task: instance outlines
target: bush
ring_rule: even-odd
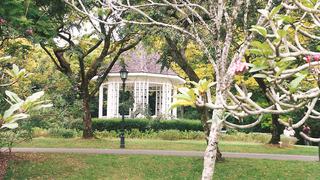
[[[117,132],[115,131],[95,131],[94,134],[95,137],[98,138],[115,138],[119,136]]]
[[[142,132],[137,129],[133,129],[130,131],[125,131],[125,137],[129,138],[148,139],[156,139],[171,140],[190,139],[196,140],[202,139],[206,138],[205,137],[204,133],[200,131],[188,131],[170,130],[166,130],[155,132],[157,131],[150,130],[143,132]],[[119,133],[115,131],[111,130],[113,131],[95,131],[94,133],[95,137],[100,138],[115,138],[119,137]]]
[[[299,140],[297,138],[293,137],[289,137],[282,135],[281,134],[281,138],[282,146],[286,147],[287,146],[291,146],[295,144],[297,144],[295,143]]]
[[[133,129],[137,129],[140,131],[144,132],[150,130],[158,131],[165,130],[170,130],[191,131],[202,131],[203,129],[202,125],[200,121],[192,120],[164,120],[156,121],[158,120],[138,119],[125,119],[125,123],[124,127],[125,129],[130,131]],[[121,119],[93,119],[92,125],[94,131],[113,131],[111,130],[119,131],[121,128]]]
[[[160,139],[167,140],[174,140],[185,139],[188,137],[184,136],[186,133],[178,131],[179,130],[167,130],[165,131],[159,131],[158,136]]]
[[[33,128],[32,129],[32,137],[46,137],[50,134],[49,133],[47,129],[44,129],[37,127]]]
[[[226,130],[226,134],[231,135],[235,135],[239,132],[235,129],[229,128]]]
[[[271,138],[271,135],[266,133],[248,133],[248,134],[240,132],[236,132],[238,133],[228,134],[221,134],[221,140],[224,141],[239,141],[246,142],[263,143],[268,143]]]
[[[79,134],[78,133],[77,131],[72,129],[58,128],[53,128],[48,130],[50,136],[55,137],[71,138],[75,137]]]
[[[0,131],[0,152],[1,154],[2,150],[1,148],[6,147],[9,149],[9,153],[11,153],[11,149],[13,146],[22,142],[29,141],[32,139],[32,135],[30,131],[24,130],[22,130],[18,128],[17,129],[11,130],[6,130]]]

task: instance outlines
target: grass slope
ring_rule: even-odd
[[[223,141],[219,143],[219,144],[222,151],[227,152],[235,152],[258,153],[290,154],[305,155],[317,155],[318,151],[317,147],[296,146],[290,147],[281,148],[263,144],[253,143],[235,142]],[[35,138],[32,142],[19,144],[18,147],[53,147],[76,148],[96,148],[115,149],[119,149],[119,139],[99,139],[85,140],[77,138],[77,139],[50,138],[49,138]],[[204,141],[188,140],[170,141],[166,140],[142,139],[126,139],[126,149],[148,149],[171,150],[189,150],[204,151],[207,144]]]
[[[164,180],[169,179],[178,180],[182,179],[191,180],[200,178],[202,169],[202,158],[178,157],[132,155],[123,155],[119,156],[111,155],[91,155],[69,154],[17,154],[17,160],[11,162],[5,179],[72,179],[76,180],[81,179],[108,179],[112,180],[127,179],[133,180],[148,179],[159,179]],[[320,164],[316,162],[281,161],[244,159],[229,159],[224,162],[217,164],[216,169],[215,179],[241,180],[260,179],[284,179],[297,180],[304,179],[313,180],[320,179],[319,174]]]

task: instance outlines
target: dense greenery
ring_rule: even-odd
[[[124,128],[127,130],[138,129],[141,131],[151,130],[151,129],[155,131],[164,130],[174,129],[182,131],[201,131],[203,130],[202,126],[200,122],[196,120],[160,120],[140,119],[126,119],[124,124]],[[100,131],[107,130],[120,130],[121,128],[121,119],[94,119],[93,122],[93,129],[96,130]]]

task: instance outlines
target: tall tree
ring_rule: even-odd
[[[67,76],[70,81],[73,85],[75,92],[79,93],[82,100],[83,112],[83,138],[93,138],[92,123],[90,109],[90,102],[92,98],[97,92],[101,84],[103,83],[111,69],[122,53],[135,47],[141,39],[141,35],[138,29],[130,25],[122,26],[117,24],[111,25],[107,25],[103,23],[104,21],[109,22],[115,21],[115,15],[110,10],[104,15],[99,16],[97,20],[92,20],[80,15],[79,13],[73,11],[68,13],[66,18],[59,22],[60,26],[56,31],[56,36],[46,41],[40,41],[41,46],[50,58],[60,72]],[[92,11],[100,6],[94,3],[86,3],[86,7]]]

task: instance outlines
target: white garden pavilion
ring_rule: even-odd
[[[155,117],[160,116],[168,118],[175,118],[177,115],[177,109],[170,109],[170,106],[173,101],[173,97],[177,92],[177,87],[185,82],[184,80],[171,70],[169,69],[161,71],[161,65],[157,63],[159,55],[155,53],[147,53],[145,49],[140,44],[136,49],[125,54],[124,58],[125,60],[126,68],[129,72],[126,82],[126,92],[131,95],[133,102],[133,106],[127,111],[126,116],[135,117],[145,117],[147,110],[149,115]],[[120,94],[122,90],[122,81],[119,72],[121,68],[120,64],[115,64],[108,76],[107,81],[100,86],[99,93],[99,118],[110,118],[121,117],[119,110],[120,98]]]

